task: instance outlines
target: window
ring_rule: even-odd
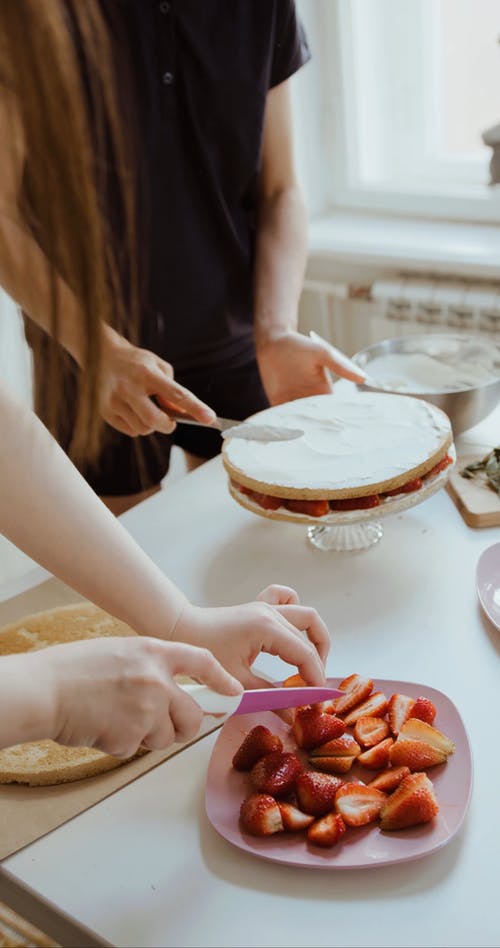
[[[482,132],[500,122],[500,24],[498,0],[350,0],[314,0],[314,6],[303,4],[306,20],[315,15],[317,35],[320,39],[321,87],[326,134],[330,173],[330,205],[467,220],[500,221],[500,189],[489,186],[489,163],[492,151],[483,144]]]

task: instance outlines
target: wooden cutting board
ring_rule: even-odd
[[[474,479],[468,479],[461,476],[460,472],[468,463],[481,460],[488,451],[484,451],[480,454],[457,457],[457,462],[448,480],[447,489],[466,523],[470,526],[478,528],[485,527],[500,526],[500,498],[486,483],[481,472]]]

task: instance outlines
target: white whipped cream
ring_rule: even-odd
[[[305,434],[294,440],[266,444],[235,439],[225,442],[224,452],[229,463],[248,477],[268,484],[293,488],[330,491],[359,487],[385,481],[403,474],[424,462],[437,451],[452,430],[447,416],[430,404],[420,399],[384,393],[344,392],[338,390],[335,394],[305,398],[267,409],[253,417],[260,422],[301,428]]]
[[[493,355],[477,357],[474,361],[446,361],[444,355],[437,357],[424,353],[385,353],[372,359],[367,366],[370,376],[370,380],[374,380],[381,389],[419,394],[442,392],[450,392],[473,388],[495,380],[499,377],[499,369],[495,367]]]

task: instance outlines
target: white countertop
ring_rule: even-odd
[[[360,871],[325,872],[279,866],[247,855],[218,837],[203,812],[205,777],[215,736],[210,735],[3,863],[14,877],[116,946],[316,946],[499,946],[500,936],[498,909],[499,794],[498,717],[495,701],[498,694],[500,634],[480,611],[475,590],[476,563],[483,550],[500,539],[500,528],[469,529],[444,490],[409,511],[385,519],[383,540],[370,550],[352,554],[322,553],[308,546],[305,526],[263,520],[242,509],[229,497],[220,459],[215,459],[125,515],[122,521],[155,561],[199,604],[221,604],[249,600],[270,581],[294,585],[303,600],[317,607],[333,634],[328,674],[365,673],[374,678],[417,681],[445,692],[459,708],[472,744],[475,772],[472,802],[462,830],[442,850],[415,862]],[[499,410],[458,444],[464,451],[498,444]],[[259,663],[270,676],[290,670],[268,656]]]

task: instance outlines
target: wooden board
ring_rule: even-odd
[[[485,527],[500,526],[500,497],[487,484],[483,477],[481,472],[474,479],[468,479],[461,476],[460,471],[471,462],[481,460],[488,451],[484,451],[479,455],[458,457],[456,465],[449,478],[447,485],[448,492],[454,501],[463,518],[468,525],[476,528]]]

